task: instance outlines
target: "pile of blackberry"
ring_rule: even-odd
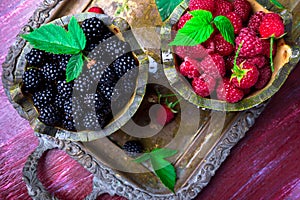
[[[134,92],[138,71],[138,64],[131,50],[130,45],[126,42],[119,40],[100,19],[93,17],[83,21],[81,25],[87,40],[87,42],[84,53],[90,62],[85,61],[82,72],[78,78],[71,82],[66,83],[66,68],[71,55],[60,55],[48,53],[34,48],[25,56],[28,65],[23,75],[22,91],[31,97],[34,105],[38,111],[40,121],[50,126],[60,127],[70,131],[93,130],[98,130],[102,129],[113,119],[113,115],[123,109]]]

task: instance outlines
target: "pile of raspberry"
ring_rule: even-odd
[[[86,59],[82,72],[78,78],[70,82],[66,82],[66,69],[71,55],[55,54],[49,53],[34,48],[24,56],[27,61],[26,70],[23,75],[22,87],[22,91],[30,97],[39,113],[39,119],[47,125],[62,128],[70,131],[93,130],[102,130],[113,118],[113,114],[123,109],[134,92],[138,73],[138,64],[131,50],[129,43],[119,40],[100,19],[93,17],[83,21],[81,26],[86,37],[87,43],[84,51]]]
[[[281,37],[284,33],[284,26],[281,18],[278,14],[272,13],[265,13],[261,11],[254,13],[250,4],[247,0],[235,0],[232,2],[225,0],[190,0],[188,11],[197,10],[206,10],[211,12],[214,17],[221,15],[226,16],[231,22],[234,28],[235,40],[235,44],[233,45],[226,41],[216,28],[208,40],[196,46],[176,46],[174,50],[181,62],[178,68],[181,74],[187,78],[196,94],[202,97],[217,99],[232,103],[238,102],[252,93],[265,87],[271,79],[272,73],[270,66],[270,37]],[[232,76],[234,69],[234,59],[240,43],[243,43],[235,63],[244,71],[238,74],[244,74],[242,78],[238,80],[237,77]],[[180,19],[177,25],[177,30],[181,29],[192,16],[187,11]],[[272,56],[275,57],[277,45],[274,40]]]

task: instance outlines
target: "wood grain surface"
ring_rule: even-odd
[[[243,140],[238,145],[234,147],[229,157],[221,166],[209,184],[199,195],[196,199],[212,200],[225,199],[274,199],[284,199],[289,200],[300,199],[300,91],[300,64],[293,72],[277,94],[273,97],[267,107]],[[25,184],[22,180],[22,169],[27,157],[37,146],[37,141],[27,121],[21,118],[10,104],[5,95],[1,81],[0,86],[0,199],[12,199],[30,199]],[[45,154],[39,165],[39,177],[46,188],[60,199],[82,199],[92,190],[92,175],[62,151],[52,150]],[[41,0],[16,0],[14,1],[0,1],[0,37],[1,41],[0,52],[0,63],[4,62],[8,49],[13,43],[21,27],[25,24],[34,11]],[[115,196],[103,195],[97,199],[125,199]],[[2,67],[0,73],[2,77]]]

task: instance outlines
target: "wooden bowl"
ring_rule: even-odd
[[[236,103],[228,103],[217,99],[205,98],[198,96],[193,90],[190,83],[181,75],[178,69],[179,65],[178,57],[174,54],[172,49],[166,42],[162,44],[162,57],[164,68],[164,72],[171,86],[185,99],[196,106],[209,109],[221,111],[242,111],[258,105],[264,102],[275,94],[283,84],[299,60],[299,44],[295,42],[299,40],[299,32],[291,24],[293,19],[291,13],[285,11],[281,13],[288,33],[284,38],[277,41],[277,53],[274,59],[274,64],[275,70],[272,75],[272,77],[268,84],[263,88],[250,94],[240,101]],[[186,2],[177,7],[172,14],[162,30],[162,34],[163,40],[168,42],[172,40],[172,28],[178,21],[182,15],[187,9],[188,3]],[[250,3],[254,11],[259,11],[270,12],[261,5],[261,4],[265,5],[265,1],[261,1],[260,4],[256,1],[252,0],[248,0]]]
[[[136,87],[133,95],[124,108],[118,113],[114,117],[104,128],[98,131],[93,131],[87,130],[75,132],[65,130],[59,127],[55,127],[47,126],[38,119],[39,114],[32,102],[31,98],[22,93],[21,87],[22,85],[22,79],[20,78],[26,69],[27,63],[25,56],[32,48],[31,44],[26,44],[22,51],[20,56],[16,64],[16,73],[18,78],[14,79],[13,85],[9,86],[9,94],[12,102],[18,104],[23,109],[23,116],[29,120],[31,125],[35,131],[41,133],[59,137],[61,139],[77,141],[92,141],[109,135],[113,133],[125,124],[134,115],[141,103],[145,93],[148,76],[148,58],[141,49],[133,50],[134,55],[139,64],[137,81],[136,82]],[[120,29],[112,24],[111,19],[107,15],[92,13],[82,13],[74,15],[79,23],[88,18],[95,17],[101,19],[109,29],[115,33],[117,37],[128,42],[136,47],[137,42],[133,40],[133,35],[126,34],[126,38],[123,37]],[[69,22],[72,16],[64,16],[49,23],[51,23],[62,26],[66,26]]]

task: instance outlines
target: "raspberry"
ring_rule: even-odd
[[[208,53],[204,47],[200,44],[199,45],[193,46],[178,46],[175,48],[175,52],[179,57],[184,58],[188,56],[189,57],[193,59],[201,59],[207,56],[208,54]]]
[[[33,48],[32,48],[29,53],[28,52],[25,56],[25,58],[30,65],[35,67],[39,67],[43,65],[44,64],[45,64],[47,53],[44,51]]]
[[[250,17],[248,24],[248,28],[252,29],[253,30],[258,33],[260,25],[265,15],[266,14],[262,11],[259,11],[257,12]]]
[[[200,75],[199,69],[198,66],[199,65],[198,61],[192,59],[188,57],[185,57],[184,62],[183,61],[179,68],[180,72],[182,75],[192,79],[192,78],[197,77],[201,76]]]
[[[244,57],[252,57],[257,55],[261,53],[263,49],[261,40],[257,37],[255,32],[252,29],[248,28],[243,28],[240,32],[238,36],[235,40],[236,46],[236,50],[237,50],[239,45],[243,42],[243,45],[240,51],[240,52],[239,56]]]
[[[46,80],[51,81],[55,81],[59,79],[64,79],[65,75],[65,71],[63,69],[59,68],[58,64],[54,63],[46,63],[42,68],[43,75]]]
[[[243,89],[247,89],[252,87],[256,83],[258,79],[259,73],[258,69],[253,65],[246,62],[236,67],[233,68],[233,73],[230,81],[237,87]]]
[[[189,9],[192,10],[200,10],[198,9],[206,10],[212,12],[214,11],[215,5],[215,1],[213,0],[190,0],[189,5]]]
[[[223,81],[220,81],[217,88],[217,96],[219,100],[222,100],[231,103],[235,103],[243,99],[244,94],[243,90],[240,89],[236,87],[231,83],[229,79],[225,78],[224,77]]]
[[[270,58],[270,39],[261,39],[263,50],[262,48],[262,52],[261,54],[269,58]],[[272,55],[275,56],[277,51],[277,43],[275,42],[273,42],[273,48]]]
[[[46,124],[47,125],[52,126],[56,126],[60,124],[61,118],[59,113],[54,106],[50,105],[46,106],[48,107],[41,108],[39,113],[40,113],[39,117],[40,121]]]
[[[261,55],[257,55],[257,56],[249,58],[246,59],[246,62],[250,64],[254,65],[258,68],[262,68],[264,66],[268,63],[268,59],[265,56]]]
[[[26,70],[22,76],[23,83],[24,85],[24,89],[26,90],[33,91],[39,88],[40,87],[42,82],[43,82],[42,77],[42,72],[40,70],[32,68]]]
[[[225,66],[225,62],[223,58],[223,57],[216,53],[217,54],[212,54],[206,57],[201,61],[199,66],[201,71],[206,74],[210,75],[215,78],[217,78],[224,77],[226,72]]]
[[[120,78],[129,71],[134,68],[137,67],[136,61],[132,54],[133,53],[128,53],[116,59],[113,64],[114,70],[117,77],[118,78]]]
[[[277,38],[282,36],[284,33],[284,26],[283,22],[281,18],[278,14],[274,13],[267,13],[264,17],[259,27],[259,32],[262,38],[268,38],[273,37]]]
[[[50,87],[44,90],[38,91],[34,93],[32,99],[33,97],[33,102],[34,106],[40,109],[47,107],[48,105],[53,103],[54,101],[55,96],[54,95],[55,92],[53,91],[52,87]]]
[[[131,140],[132,141],[128,141],[124,144],[122,148],[127,155],[132,157],[136,157],[142,153],[143,151],[143,147],[141,143],[139,141]]]
[[[240,15],[241,18],[243,22],[246,22],[247,21],[252,10],[250,3],[246,0],[234,0],[233,3],[234,7],[234,11],[239,15]]]
[[[183,28],[183,27],[187,21],[191,19],[192,17],[192,15],[187,12],[188,13],[186,13],[182,16],[181,17],[179,20],[178,24],[177,25],[177,29],[179,29]]]
[[[215,12],[214,11],[214,16],[216,16],[223,15],[223,16],[232,11],[233,11],[233,4],[230,2],[226,0],[217,0]]]
[[[216,52],[223,56],[227,56],[231,54],[234,50],[234,46],[225,40],[221,34],[217,34],[214,39],[215,46],[216,50]]]
[[[254,86],[255,89],[261,89],[265,87],[271,78],[272,74],[270,66],[267,65],[259,69],[259,75],[258,80]]]
[[[199,77],[200,78],[195,77],[192,82],[192,87],[196,94],[202,97],[206,97],[210,95],[213,91],[215,87],[216,82],[214,78],[208,75],[204,74]]]
[[[73,92],[73,87],[74,83],[73,81],[68,83],[67,84],[66,80],[58,80],[57,83],[57,91],[59,95],[60,95],[66,99],[71,97]]]
[[[92,12],[100,14],[104,14],[104,12],[102,8],[98,7],[94,6],[96,7],[92,7],[88,9],[88,12]]]
[[[241,29],[243,28],[242,20],[240,16],[234,12],[230,12],[226,14],[226,16],[231,22],[234,28],[234,32],[235,34],[239,34]]]
[[[163,126],[169,123],[173,120],[175,116],[172,110],[165,104],[161,104],[161,105],[158,109],[156,113],[156,119],[157,123]]]

